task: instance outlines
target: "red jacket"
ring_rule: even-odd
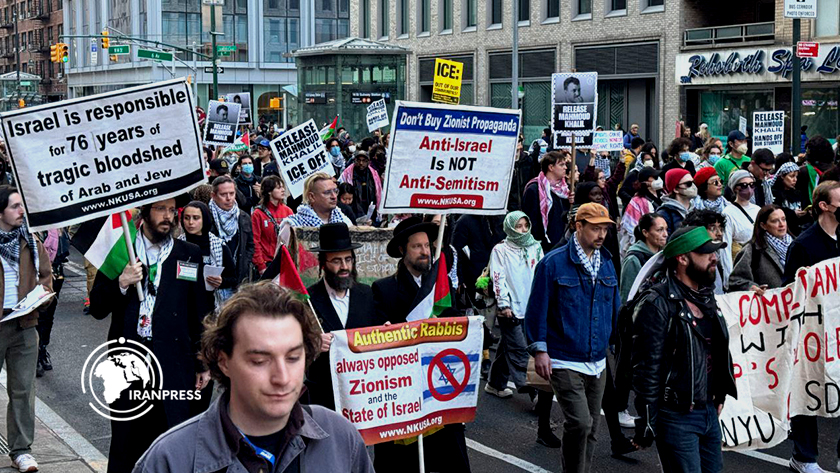
[[[256,207],[253,212],[251,218],[255,249],[253,260],[254,264],[261,273],[266,269],[267,264],[273,260],[275,253],[277,241],[277,236],[280,222],[285,218],[293,214],[292,210],[287,206],[281,203],[277,207],[273,206],[269,203],[267,208],[277,225],[277,229],[261,205]]]

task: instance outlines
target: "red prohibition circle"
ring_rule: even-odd
[[[450,348],[442,351],[435,356],[430,363],[427,378],[430,394],[438,401],[445,402],[453,399],[464,391],[469,381],[471,368],[467,356],[460,350],[454,348]],[[443,357],[453,355],[459,358],[463,363],[465,367],[465,376],[463,382],[459,383],[446,365],[442,361]],[[439,393],[435,388],[431,378],[435,367],[437,367],[453,387],[453,392],[446,394]]]

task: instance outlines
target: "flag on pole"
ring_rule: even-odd
[[[299,275],[297,269],[287,248],[286,245],[282,245],[278,256],[279,262],[279,274],[273,280],[274,283],[293,292],[303,300],[308,300],[309,296],[308,292]]]
[[[250,136],[247,132],[235,139],[234,143],[230,147],[226,148],[226,151],[231,152],[238,152],[249,151],[251,147]]]
[[[321,129],[319,133],[321,137],[322,141],[324,141],[330,138],[335,134],[337,125],[338,116],[336,116],[330,125]]]
[[[71,240],[71,245],[84,255],[85,259],[111,280],[118,278],[129,261],[128,251],[121,223],[120,214],[115,214],[109,217],[103,217],[82,223]],[[136,237],[137,229],[133,224],[129,224],[132,245]],[[130,211],[125,211],[126,219],[130,222],[132,217]]]
[[[443,252],[432,270],[436,272],[436,276],[431,284],[424,284],[420,291],[428,291],[426,295],[421,301],[408,315],[406,320],[410,322],[439,316],[444,310],[452,306],[451,301],[450,286],[446,266],[446,258]]]

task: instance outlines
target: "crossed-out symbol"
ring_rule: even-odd
[[[470,364],[466,355],[458,349],[451,348],[442,351],[435,356],[430,362],[427,376],[427,381],[431,395],[437,400],[443,402],[451,400],[463,392],[469,382],[470,374]],[[452,386],[454,390],[450,393],[446,394],[438,392],[434,386],[432,378],[433,372],[436,367]],[[455,377],[452,371],[442,360],[447,356],[456,356],[464,365],[464,377],[461,383]]]

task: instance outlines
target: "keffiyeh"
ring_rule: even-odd
[[[240,211],[239,207],[235,205],[229,210],[223,210],[212,200],[210,200],[209,207],[219,233],[219,237],[226,242],[228,242],[239,232],[239,223],[238,223]]]
[[[144,298],[141,302],[138,319],[137,332],[140,337],[149,339],[152,338],[152,318],[161,278],[163,264],[168,257],[174,245],[174,239],[168,236],[160,245],[160,251],[156,260],[152,263],[146,252],[146,238],[142,236],[142,228],[134,242],[137,257],[147,266],[146,284],[143,284]]]
[[[20,239],[23,238],[27,242],[34,264],[35,270],[35,274],[39,276],[39,258],[37,246],[33,235],[29,230],[25,220],[22,225],[10,232],[0,231],[0,255],[6,260],[18,266],[20,262]]]
[[[319,227],[325,224],[310,205],[306,204],[302,204],[297,208],[297,213],[284,219],[287,221],[294,227],[300,227],[304,226],[309,227]],[[338,207],[332,210],[328,223],[345,223],[349,226],[353,225],[346,216],[345,216]]]
[[[780,239],[766,232],[766,240],[768,244],[779,256],[782,263],[786,262],[786,257],[787,251],[790,245],[794,241],[790,234],[785,234],[783,238]]]

